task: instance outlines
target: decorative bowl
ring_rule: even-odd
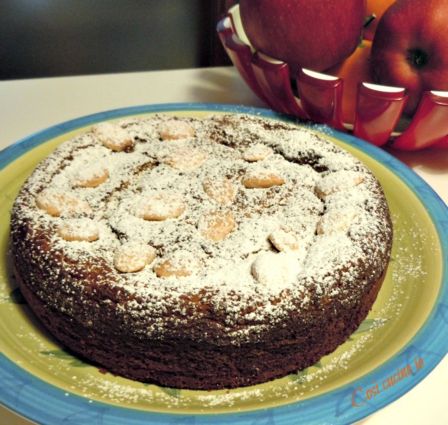
[[[254,93],[271,108],[279,112],[320,123],[326,124],[336,129],[352,133],[356,136],[378,146],[386,145],[399,150],[417,150],[429,147],[448,149],[448,92],[433,90],[424,92],[416,111],[411,120],[401,115],[408,96],[404,88],[379,85],[368,82],[360,81],[355,88],[353,117],[348,119],[343,112],[343,95],[348,92],[349,83],[353,83],[340,76],[321,73],[301,68],[293,80],[287,63],[273,58],[255,50],[248,40],[241,22],[238,4],[228,10],[228,14],[217,23],[217,31],[226,52],[244,80]]]

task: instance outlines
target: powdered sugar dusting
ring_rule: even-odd
[[[98,276],[98,284],[108,284],[129,298],[120,313],[146,323],[133,331],[156,335],[164,331],[158,318],[163,311],[177,311],[172,317],[173,326],[191,313],[182,299],[182,294],[201,294],[201,301],[222,314],[223,335],[235,343],[256,337],[257,333],[284,317],[291,309],[306,308],[310,291],[317,296],[343,296],[348,304],[356,294],[352,287],[359,282],[360,264],[374,264],[386,248],[381,242],[388,229],[383,206],[384,199],[377,182],[366,168],[350,155],[320,138],[312,131],[284,124],[272,128],[262,119],[236,115],[211,117],[203,120],[183,119],[193,130],[189,136],[164,142],[158,130],[171,118],[160,115],[145,119],[129,119],[88,132],[63,145],[37,168],[16,201],[12,220],[32,223],[32,227],[42,229],[50,235],[53,248],[81,264],[100,261],[106,271]],[[45,187],[66,194],[88,204],[93,211],[80,214],[97,224],[99,238],[92,241],[66,241],[54,230],[65,222],[65,216],[53,217],[35,203]],[[156,250],[156,258],[139,272],[122,273],[114,267],[114,251],[126,242],[146,245]],[[205,237],[199,223],[216,212],[225,217],[232,216],[233,224],[216,239]],[[269,235],[286,228],[300,248],[283,254],[269,239]],[[229,183],[229,199],[219,202],[204,189],[204,182]],[[108,177],[94,188],[73,184],[83,176],[84,169],[91,178],[107,169]],[[243,178],[248,176],[254,179],[279,178],[276,184],[246,187]],[[120,140],[132,140],[132,148],[112,149],[104,143],[105,134],[119,144]],[[162,276],[159,271],[164,267],[188,272]],[[327,220],[326,228],[337,230],[319,233],[316,229],[320,220]],[[228,331],[242,316],[246,326]],[[340,215],[346,225],[339,229],[333,223]],[[245,160],[247,152],[256,153],[258,160]],[[83,292],[81,279],[70,283]],[[286,290],[291,297],[280,296]]]

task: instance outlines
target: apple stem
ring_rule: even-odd
[[[367,16],[364,21],[363,28],[366,28],[377,18],[375,14],[370,14],[372,15]]]

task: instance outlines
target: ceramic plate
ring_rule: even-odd
[[[302,424],[337,424],[350,423],[365,417],[399,397],[412,388],[434,368],[447,352],[448,336],[448,278],[446,268],[448,261],[448,216],[446,206],[420,178],[400,162],[381,150],[350,136],[322,127],[314,128],[327,139],[349,150],[371,169],[382,183],[391,209],[394,225],[394,240],[392,258],[386,279],[370,314],[348,341],[316,364],[303,371],[260,385],[229,390],[209,391],[179,390],[136,382],[112,375],[82,361],[62,349],[34,319],[12,277],[7,254],[10,208],[21,185],[39,161],[53,151],[56,146],[100,121],[160,112],[199,117],[214,113],[246,113],[260,115],[273,120],[288,119],[267,110],[215,104],[171,104],[145,106],[115,110],[80,118],[45,130],[16,143],[0,153],[0,401],[13,410],[30,419],[43,424],[200,424],[265,425],[296,424],[299,417]]]

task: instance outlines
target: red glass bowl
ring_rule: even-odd
[[[220,39],[229,57],[247,84],[256,95],[274,110],[306,120],[310,120],[328,125],[338,130],[347,131],[377,146],[387,145],[395,149],[406,150],[417,150],[429,147],[448,149],[448,92],[435,90],[424,92],[415,114],[410,121],[401,115],[407,99],[406,89],[402,88],[385,86],[362,82],[358,84],[354,122],[344,122],[342,112],[342,101],[344,82],[342,78],[305,69],[299,69],[295,79],[294,89],[288,64],[256,51],[251,45],[244,31],[239,14],[239,5],[230,8],[225,17],[218,22],[217,29]]]

